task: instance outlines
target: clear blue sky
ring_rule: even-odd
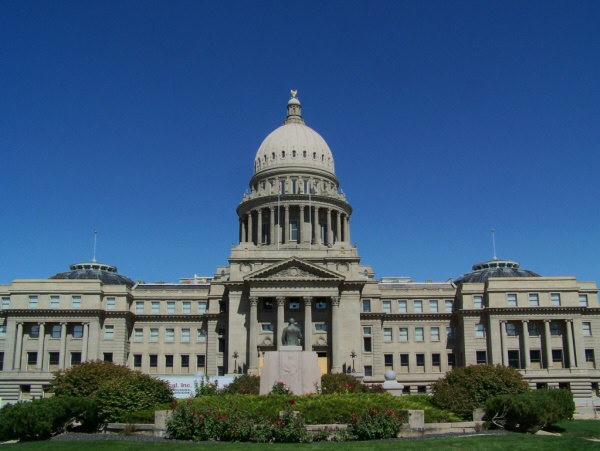
[[[0,184],[2,207],[0,245],[0,284],[19,278],[46,278],[92,256],[92,233],[98,229],[98,261],[119,266],[120,272],[136,280],[173,282],[184,276],[213,274],[226,260],[239,231],[235,209],[250,179],[254,155],[262,139],[283,120],[290,88],[298,89],[306,122],[325,137],[335,155],[336,172],[354,210],[352,233],[363,262],[372,265],[377,276],[405,276],[442,281],[469,271],[472,264],[492,257],[490,229],[496,226],[498,257],[519,260],[523,267],[547,276],[575,276],[582,280],[600,281],[600,182],[600,1],[388,1],[240,2],[160,1],[4,1],[0,2]]]

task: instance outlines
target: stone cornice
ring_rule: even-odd
[[[447,321],[452,317],[453,313],[398,313],[400,314],[392,313],[375,312],[367,313],[362,312],[360,315],[361,319],[378,319],[390,321],[407,321],[424,320],[443,320]]]
[[[464,316],[479,316],[483,314],[490,315],[505,315],[509,314],[514,315],[544,315],[579,314],[600,314],[600,308],[595,308],[572,306],[564,306],[562,307],[497,307],[477,309],[463,309],[457,310],[457,314]]]
[[[280,196],[274,195],[268,195],[251,198],[241,202],[236,209],[238,216],[252,210],[259,208],[267,208],[272,206],[276,207],[279,202],[282,207],[286,205],[292,204],[296,205],[301,203],[308,204],[309,202],[308,195],[304,194],[284,194]],[[339,208],[349,215],[352,215],[352,208],[344,199],[322,195],[312,195],[310,200],[313,206],[318,207],[330,206]]]

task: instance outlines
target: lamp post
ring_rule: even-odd
[[[352,373],[355,373],[355,359],[357,355],[355,351],[353,350],[352,350],[350,355],[352,359]]]
[[[238,359],[239,355],[237,351],[234,351],[233,355],[232,356],[234,359],[234,374],[237,374],[238,372],[237,361],[237,357]]]

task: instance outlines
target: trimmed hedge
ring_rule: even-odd
[[[569,390],[544,389],[513,395],[504,395],[491,398],[486,404],[486,415],[484,419],[507,429],[522,432],[535,432],[542,428],[564,420],[571,419],[575,410],[575,405],[572,394]]]

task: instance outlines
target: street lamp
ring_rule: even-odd
[[[237,363],[237,359],[239,356],[238,352],[236,351],[235,350],[232,356],[234,359],[234,374],[237,374],[238,370]]]
[[[357,355],[355,351],[353,350],[352,350],[350,355],[352,359],[352,373],[355,373],[355,359]]]

